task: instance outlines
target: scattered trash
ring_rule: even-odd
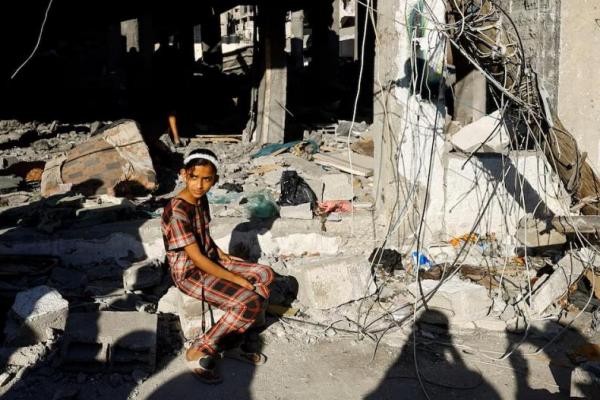
[[[343,213],[352,212],[352,202],[345,200],[326,200],[328,201],[318,202],[318,209],[320,214],[328,214],[334,212]]]
[[[425,271],[429,270],[432,266],[432,264],[428,257],[426,256],[422,253],[415,251],[414,250],[411,254],[413,266]]]
[[[402,269],[402,255],[398,251],[391,249],[375,248],[372,252],[368,259],[374,266],[381,268],[385,271],[392,274],[394,269]]]
[[[233,192],[239,193],[243,192],[243,185],[239,184],[227,182],[219,186],[219,189],[222,189],[227,191],[228,193]]]
[[[297,172],[292,170],[282,172],[281,183],[281,194],[278,202],[280,206],[294,206],[306,203],[311,203],[311,209],[314,209],[316,205],[317,199],[315,194],[309,185],[299,176]]]
[[[262,219],[275,218],[279,215],[279,208],[269,191],[259,191],[246,196],[244,204],[249,218],[258,218]]]
[[[252,158],[256,158],[270,155],[277,152],[281,152],[286,151],[302,141],[293,141],[286,143],[281,144],[275,143],[269,144],[260,149],[260,150],[251,156]]]

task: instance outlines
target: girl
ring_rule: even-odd
[[[169,266],[174,283],[183,293],[227,311],[220,320],[206,332],[199,336],[185,354],[187,364],[197,377],[207,383],[219,383],[221,379],[215,369],[215,362],[219,352],[218,346],[224,337],[231,333],[242,333],[250,327],[264,308],[266,299],[270,296],[268,286],[274,279],[274,273],[269,267],[245,262],[241,259],[227,254],[214,243],[209,232],[210,213],[206,194],[218,180],[218,159],[210,150],[199,149],[192,152],[185,158],[183,167],[179,173],[186,186],[178,195],[171,199],[163,211],[161,225]],[[240,351],[239,356],[254,364],[259,364],[265,362],[264,355],[257,353],[244,353]]]

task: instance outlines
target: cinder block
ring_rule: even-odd
[[[353,189],[350,182],[349,175],[340,173],[341,174],[327,174],[322,176],[321,180],[323,184],[323,201],[334,200],[352,200],[353,196]]]
[[[60,364],[63,368],[81,370],[100,370],[109,369],[116,372],[130,372],[136,369],[152,372],[155,368],[157,315],[138,312],[99,312],[97,313],[73,313],[69,316],[64,335],[64,342],[61,348]]]
[[[23,346],[30,345],[48,340],[53,329],[60,330],[64,329],[69,311],[69,302],[63,298],[58,291],[47,286],[39,286],[28,290],[18,293],[12,308],[15,318],[9,319],[4,330],[6,337],[6,343],[13,345]]]
[[[421,280],[421,286],[423,295],[427,295],[432,292],[435,291],[427,301],[428,308],[438,311],[449,319],[453,319],[457,322],[471,322],[484,319],[489,312],[492,305],[492,301],[489,297],[486,288],[471,282],[463,281],[455,277],[444,282],[438,287],[441,281],[431,280]],[[420,301],[421,295],[418,282],[414,282],[406,288],[414,297],[416,301]]]
[[[158,285],[161,281],[163,273],[161,260],[156,260],[145,261],[133,264],[133,265],[123,271],[123,287],[127,290],[134,291],[132,290],[142,289]]]
[[[317,261],[290,266],[290,274],[296,278],[299,285],[298,300],[309,307],[319,309],[329,309],[373,294],[376,288],[371,278],[371,269],[370,264],[366,258],[354,256],[327,258],[321,258]]]

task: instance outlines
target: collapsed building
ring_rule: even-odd
[[[1,384],[9,396],[27,369],[56,353],[56,367],[66,371],[93,371],[132,374],[135,384],[151,376],[163,356],[159,342],[168,339],[174,351],[197,335],[207,312],[203,304],[174,290],[164,269],[164,250],[158,218],[165,201],[177,191],[178,163],[189,150],[200,145],[214,149],[223,164],[222,183],[210,193],[213,237],[220,247],[247,259],[272,265],[278,276],[268,313],[285,324],[307,324],[392,345],[409,328],[416,343],[415,321],[445,327],[452,332],[499,331],[519,335],[521,345],[536,330],[547,340],[536,355],[574,329],[596,347],[600,325],[597,247],[599,189],[594,74],[584,68],[594,65],[597,23],[581,17],[600,12],[592,2],[510,0],[308,1],[206,3],[112,2],[90,5],[36,2],[36,16],[22,23],[20,35],[6,47],[0,112],[1,268],[6,279],[2,291],[5,372]],[[597,390],[597,359],[592,356],[571,362],[570,396],[585,397]],[[166,110],[175,107],[183,148],[172,142]],[[314,194],[314,199],[286,198],[302,184]],[[12,15],[31,15],[31,6],[12,4]],[[507,349],[504,358],[519,353],[519,345]],[[209,310],[210,319],[218,318],[220,310]],[[173,65],[165,69],[160,52]]]

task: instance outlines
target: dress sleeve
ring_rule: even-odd
[[[174,208],[168,225],[167,234],[167,242],[168,250],[174,250],[183,248],[188,245],[196,242],[193,226],[187,213],[180,209]]]

